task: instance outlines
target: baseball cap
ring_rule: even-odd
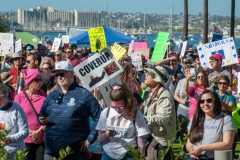
[[[213,54],[210,58],[210,59],[213,58],[217,60],[217,62],[218,60],[221,65],[222,63],[223,58],[222,54]]]
[[[55,66],[55,71],[59,70],[63,70],[73,72],[73,67],[71,63],[67,61],[62,61],[58,62]]]

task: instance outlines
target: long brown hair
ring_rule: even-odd
[[[189,137],[191,143],[193,144],[201,141],[203,137],[204,129],[205,114],[202,110],[200,106],[200,101],[203,95],[206,94],[211,94],[214,102],[214,107],[213,112],[215,116],[220,115],[222,110],[221,105],[222,107],[221,102],[217,94],[217,93],[214,92],[210,90],[204,90],[199,97],[197,105],[192,121],[192,123],[188,137]]]
[[[129,77],[130,74],[134,74],[130,72],[134,71],[133,70],[132,64],[130,63],[126,63],[122,65],[124,71],[123,72],[119,74],[119,76],[122,82],[126,82],[124,83],[128,84],[130,78]]]
[[[201,72],[204,76],[205,84],[204,83],[204,88],[210,87],[209,86],[208,74],[204,71],[201,71],[197,73],[195,77],[194,86],[200,87],[199,86],[197,82],[197,77]]]
[[[133,111],[138,108],[137,102],[131,91],[128,89],[126,85],[122,85],[118,84],[113,87],[113,88],[110,92],[110,100],[113,101],[119,101],[123,100],[125,103],[125,105],[124,110],[126,114],[128,117],[132,116]]]

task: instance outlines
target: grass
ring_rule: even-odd
[[[240,151],[240,141],[238,141],[237,144],[237,146],[235,150],[235,155],[234,160],[238,160],[238,158]],[[173,151],[175,155],[178,155],[179,151],[180,153],[180,148],[179,143],[174,143],[173,147]]]

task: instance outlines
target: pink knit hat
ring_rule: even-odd
[[[217,60],[217,62],[218,60],[221,65],[222,63],[223,58],[222,54],[214,54],[209,58],[213,58]]]
[[[22,71],[24,75],[24,80],[26,85],[30,84],[34,78],[38,77],[42,77],[40,71],[39,73],[38,69],[27,69]]]

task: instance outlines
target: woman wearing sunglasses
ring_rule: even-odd
[[[102,156],[102,160],[116,160],[114,159],[123,160],[131,160],[132,156],[128,152],[129,150],[126,144],[130,144],[133,148],[139,145],[140,149],[140,153],[144,153],[144,147],[146,139],[146,135],[150,133],[147,125],[143,115],[137,109],[137,103],[131,92],[125,86],[121,85],[117,85],[113,87],[110,93],[110,101],[111,99],[110,107],[103,110],[101,114],[96,128],[98,131],[98,140],[103,146],[104,151]]]
[[[189,97],[190,101],[189,116],[189,120],[191,119],[194,114],[196,108],[197,102],[198,99],[200,94],[209,87],[208,75],[203,71],[196,73],[196,76],[190,73],[186,76],[186,79],[184,85],[184,89]],[[194,83],[193,85],[189,87],[189,82],[191,79],[195,79]]]
[[[231,149],[233,144],[235,131],[234,130],[232,119],[229,115],[222,114],[221,102],[218,95],[214,92],[210,90],[204,90],[201,94],[197,103],[197,107],[195,113],[188,126],[189,132],[186,148],[188,151],[190,156],[188,160],[203,159],[214,160],[214,150],[227,150]]]
[[[55,64],[54,66],[59,62],[63,60],[64,59],[63,54],[61,51],[57,51],[54,56],[54,60]]]
[[[44,154],[43,132],[45,131],[45,127],[40,125],[38,121],[37,115],[40,111],[42,105],[47,95],[43,92],[40,89],[40,85],[42,80],[41,73],[37,70],[39,69],[26,69],[28,70],[23,70],[25,85],[26,83],[26,87],[23,92],[20,93],[16,96],[14,101],[20,105],[23,109],[27,116],[28,125],[29,129],[29,136],[24,140],[25,144],[28,149],[28,153],[26,159],[27,160],[32,160],[34,159],[39,160],[43,160]]]
[[[232,94],[228,94],[227,92],[228,86],[229,88],[230,81],[228,77],[229,76],[223,75],[222,75],[218,77],[218,89],[220,89],[215,92],[218,94],[218,95],[221,101],[222,109],[224,113],[231,115],[231,111],[232,111],[236,104],[236,100],[234,96]]]

